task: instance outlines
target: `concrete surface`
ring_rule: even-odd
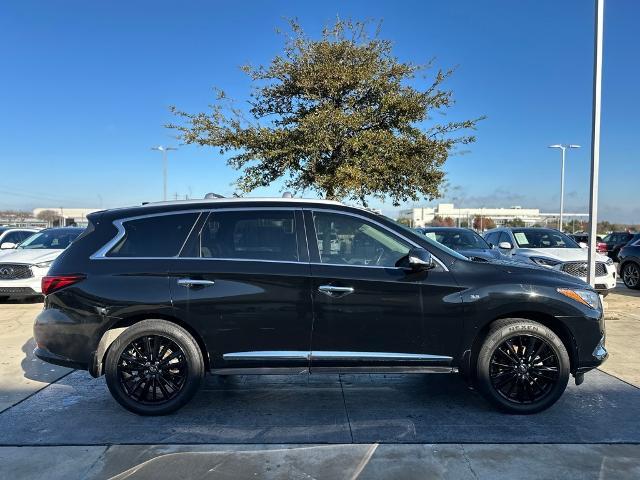
[[[504,445],[498,444],[476,445],[448,444],[432,445],[339,444],[335,445],[275,445],[271,446],[201,445],[157,446],[121,445],[94,447],[0,447],[0,478],[45,478],[49,480],[157,479],[162,478],[234,479],[326,479],[330,480],[425,479],[490,479],[494,480],[563,479],[623,480],[640,478],[640,445]]]
[[[530,417],[499,414],[476,393],[467,389],[455,375],[284,376],[268,377],[238,376],[224,380],[209,376],[195,401],[173,416],[154,418],[138,417],[127,412],[111,399],[102,379],[93,379],[87,374],[49,365],[32,358],[32,322],[42,304],[0,304],[0,346],[6,354],[0,362],[0,478],[94,479],[123,478],[280,478],[376,479],[381,478],[510,478],[640,478],[640,390],[632,385],[640,386],[640,293],[621,286],[606,299],[608,360],[601,370],[589,373],[581,387],[570,386],[561,400],[548,411]]]
[[[607,341],[606,346],[610,354],[609,358],[603,365],[601,369],[640,388],[640,290],[632,290],[625,287],[620,281],[614,292],[605,298],[605,310]]]
[[[0,361],[0,412],[8,408],[41,389],[72,370],[44,363],[33,357],[32,353],[35,346],[32,336],[34,318],[42,308],[42,302],[30,303],[6,303],[0,304],[0,350],[2,354]]]

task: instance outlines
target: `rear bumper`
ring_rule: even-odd
[[[52,364],[75,369],[81,369],[85,370],[89,367],[86,363],[78,362],[59,355],[53,353],[44,348],[38,347],[34,349],[34,355],[41,360]]]

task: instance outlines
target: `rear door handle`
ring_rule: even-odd
[[[354,287],[347,287],[328,285],[321,285],[318,287],[318,291],[332,297],[340,296],[344,296],[350,294],[354,292]]]
[[[196,286],[210,286],[215,284],[215,282],[210,280],[203,280],[184,278],[182,278],[177,280],[177,284],[185,287],[190,288]]]

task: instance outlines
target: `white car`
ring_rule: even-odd
[[[501,227],[487,231],[484,235],[485,240],[493,246],[499,248],[501,252],[515,260],[534,263],[541,266],[558,270],[579,278],[586,282],[587,278],[587,269],[588,251],[566,235],[557,230],[545,228],[513,228]],[[595,289],[604,296],[616,287],[617,273],[613,262],[609,257],[596,253],[596,274]]]
[[[64,250],[77,237],[83,232],[84,228],[69,227],[45,229],[30,236],[14,249],[0,256],[0,299],[27,297],[41,295],[41,280],[47,273],[51,264]]]
[[[38,231],[37,229],[27,228],[19,228],[0,226],[0,255],[8,252],[16,248],[17,245]]]

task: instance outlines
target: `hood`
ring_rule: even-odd
[[[522,284],[530,283],[532,275],[543,277],[545,281],[553,280],[558,281],[557,286],[570,285],[573,287],[590,288],[589,285],[578,278],[556,269],[541,266],[529,261],[525,261],[513,259],[507,259],[503,260],[495,260],[488,264],[494,267],[508,275],[522,276]]]
[[[505,257],[499,250],[495,249],[461,249],[457,252],[467,257],[477,257],[489,261],[493,261],[498,260],[505,259]]]
[[[64,250],[62,249],[14,249],[3,255],[0,255],[0,263],[12,263],[35,264],[55,260]]]
[[[536,256],[545,257],[565,262],[570,261],[587,261],[588,257],[588,250],[581,248],[520,248],[516,250],[516,254],[529,257],[534,257]],[[596,252],[596,261],[602,262],[606,262],[609,258]]]

